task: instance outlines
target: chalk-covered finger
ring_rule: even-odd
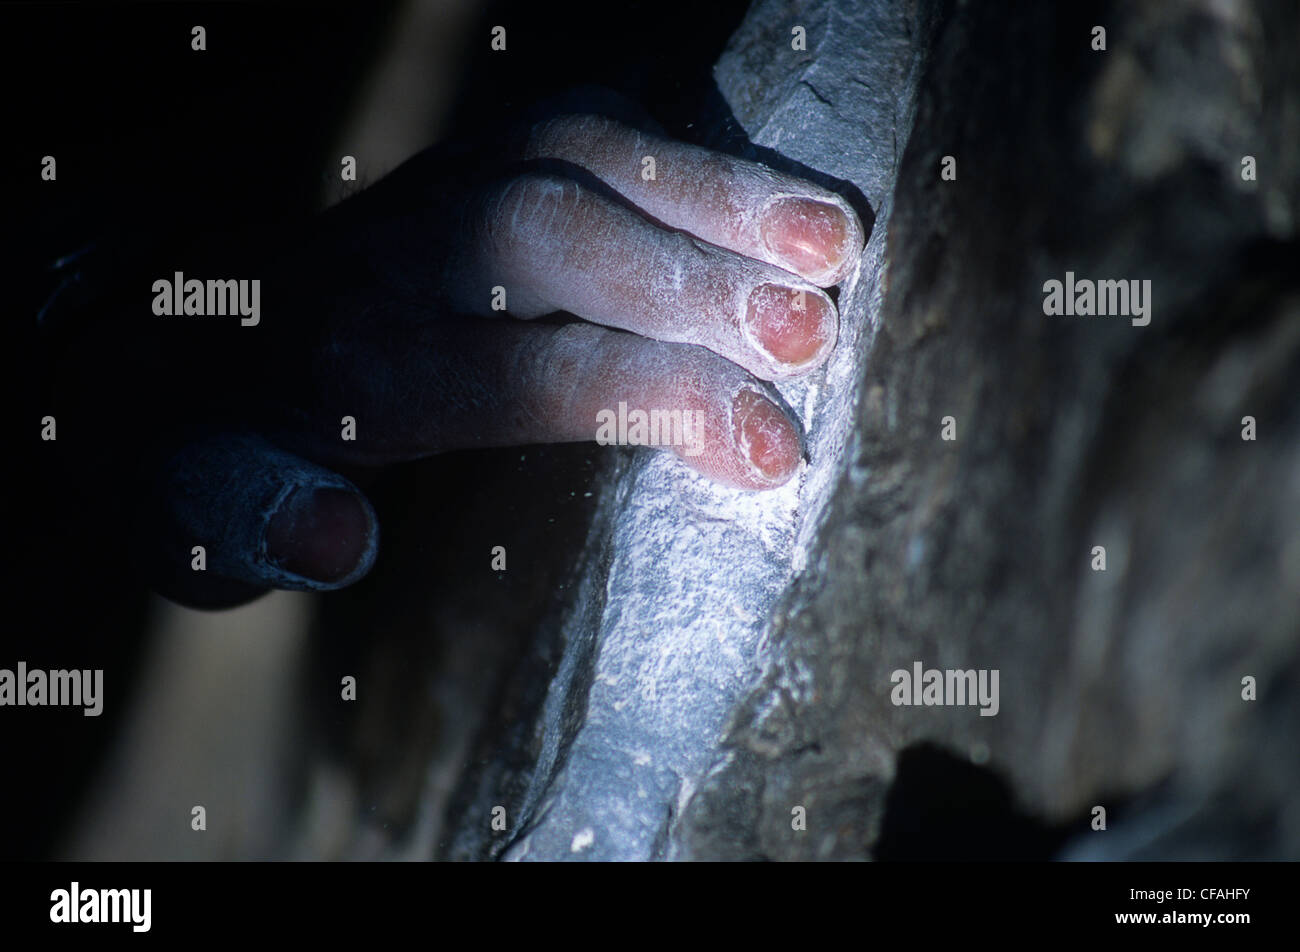
[[[685,230],[706,241],[796,273],[820,287],[840,283],[854,268],[864,246],[864,230],[856,213],[842,197],[812,183],[772,170],[762,165],[695,146],[653,136],[600,116],[563,116],[535,126],[526,147],[526,157],[563,160],[585,168],[640,209],[673,228]]]
[[[527,174],[494,188],[483,198],[472,243],[476,255],[457,284],[461,307],[487,314],[494,300],[493,289],[500,289],[510,314],[527,319],[563,309],[588,320],[661,340],[703,346],[766,379],[781,379],[805,373],[822,364],[835,344],[838,318],[832,301],[814,285],[782,269],[657,226],[635,212],[568,179],[548,174]]]
[[[580,322],[563,326],[473,319],[426,323],[401,334],[402,316],[394,315],[391,334],[381,315],[377,347],[362,359],[356,349],[346,349],[327,373],[342,385],[322,400],[316,441],[296,448],[336,464],[390,462],[459,449],[579,441],[669,448],[700,473],[729,486],[762,490],[786,483],[794,473],[803,454],[798,430],[771,387],[732,363],[698,346],[661,342]],[[345,413],[356,421],[355,440],[339,441],[336,422]]]
[[[795,424],[773,400],[773,392],[732,364],[696,347],[662,342],[574,323],[550,332],[530,363],[526,393],[520,393],[520,401],[533,407],[537,418],[553,421],[555,437],[624,444],[666,446],[699,472],[724,485],[748,489],[768,489],[784,484],[794,473],[803,454]]]

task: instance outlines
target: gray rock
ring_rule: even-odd
[[[888,294],[860,377],[850,464],[840,476],[802,573],[775,609],[762,682],[736,709],[715,766],[677,824],[674,855],[701,858],[853,858],[870,856],[892,822],[881,800],[903,750],[930,742],[1009,778],[1017,807],[1066,832],[1098,804],[1125,818],[1108,834],[1086,832],[1061,854],[1073,858],[1295,858],[1300,855],[1299,700],[1300,504],[1300,303],[1294,278],[1300,88],[1290,48],[1297,29],[1295,8],[1269,3],[1163,5],[1143,2],[1109,12],[1107,52],[1089,49],[1092,21],[1045,4],[1015,22],[986,5],[945,10],[887,223]],[[1144,328],[1118,317],[1045,317],[1043,283],[1070,270],[1082,277],[1151,279],[1154,317]],[[936,668],[999,668],[1000,713],[982,718],[971,708],[894,706],[890,673],[919,661]],[[1268,176],[1242,183],[1240,158],[1267,156]],[[957,157],[957,181],[939,179],[941,156]],[[807,833],[791,832],[793,806],[807,808]],[[958,440],[940,440],[940,419],[955,417]],[[1106,546],[1106,571],[1091,571],[1092,546]],[[1241,440],[1243,416],[1261,427],[1256,442]],[[1245,676],[1258,680],[1258,701],[1242,700]],[[959,784],[937,798],[957,801],[967,792]]]

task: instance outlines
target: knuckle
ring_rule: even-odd
[[[600,117],[578,114],[564,114],[539,122],[531,128],[525,158],[565,157],[576,151],[582,151],[586,144],[606,130]]]
[[[567,419],[572,411],[572,402],[582,382],[589,378],[605,332],[591,325],[576,323],[553,330],[539,346],[525,354],[521,354],[521,363],[516,372],[517,379],[524,381],[531,413],[536,417],[557,420]]]
[[[490,204],[488,222],[491,233],[496,240],[512,247],[520,242],[527,245],[556,236],[564,232],[571,221],[579,203],[580,193],[577,184],[559,176],[541,173],[530,173],[516,177],[498,188]]]

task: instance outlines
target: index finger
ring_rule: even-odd
[[[539,124],[532,130],[524,156],[567,161],[586,169],[632,204],[669,227],[686,231],[705,241],[793,272],[822,288],[837,284],[851,272],[862,252],[865,232],[856,213],[842,197],[810,182],[769,169],[761,164],[647,134],[604,117],[567,115]]]

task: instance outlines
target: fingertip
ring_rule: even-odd
[[[834,345],[837,333],[837,318],[833,304],[821,292],[793,288],[770,283],[762,283],[749,294],[746,312],[746,326],[754,344],[777,363],[781,377],[807,372],[822,363]]]
[[[290,492],[267,521],[265,548],[267,560],[277,569],[303,579],[311,588],[326,589],[340,588],[364,576],[372,567],[377,548],[377,520],[368,502],[358,493],[330,486],[303,486]]]
[[[829,287],[842,281],[856,263],[862,249],[862,228],[851,208],[827,201],[797,196],[777,198],[762,214],[760,229],[766,247],[784,266],[822,287]]]
[[[731,420],[733,444],[748,468],[752,488],[774,488],[787,483],[794,474],[802,457],[802,446],[795,426],[783,410],[765,397],[751,389],[740,389],[733,398]]]

